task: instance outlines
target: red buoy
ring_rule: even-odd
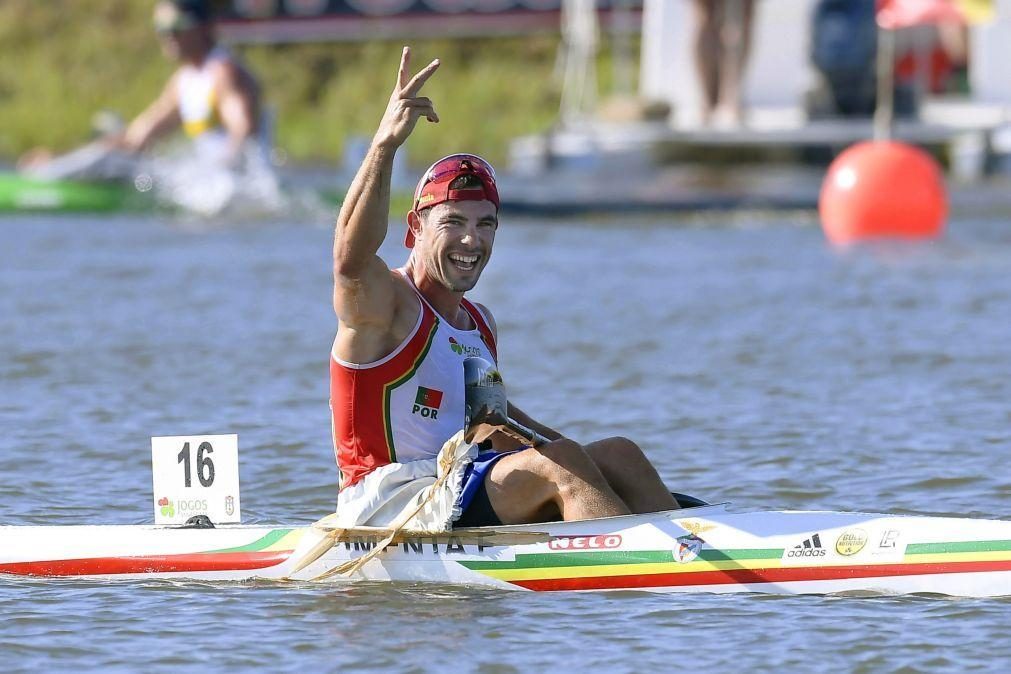
[[[861,142],[847,149],[832,162],[822,185],[819,201],[819,211],[824,232],[831,243],[843,245],[874,238],[930,239],[939,236],[943,230],[948,208],[946,191],[940,167],[930,155],[916,147],[893,141]]]

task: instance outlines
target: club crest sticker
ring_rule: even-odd
[[[674,559],[679,563],[687,563],[695,560],[698,556],[703,546],[704,541],[694,534],[680,537],[675,540],[675,545],[673,551]]]

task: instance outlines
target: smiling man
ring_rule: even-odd
[[[331,356],[331,400],[335,452],[341,476],[337,513],[349,523],[363,524],[413,484],[431,482],[437,471],[436,458],[443,444],[464,427],[465,399],[463,360],[470,355],[497,361],[497,332],[490,310],[464,297],[475,286],[491,256],[498,224],[500,202],[494,169],[477,155],[455,154],[435,162],[420,178],[408,218],[406,245],[412,250],[405,267],[391,271],[377,253],[388,231],[390,184],[394,156],[422,117],[436,124],[439,119],[432,101],[418,93],[440,65],[436,59],[411,78],[408,68],[411,50],[404,48],[396,85],[380,125],[337,218],[334,246],[334,307],[340,323]],[[469,458],[452,483],[454,526],[475,526],[611,516],[678,508],[677,504],[639,448],[625,438],[612,438],[582,445],[537,422],[510,403],[510,416],[550,439],[539,447],[523,447],[501,434],[492,437],[493,447]]]

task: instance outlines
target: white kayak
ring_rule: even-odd
[[[435,534],[400,532],[387,548],[349,575],[331,576],[331,581],[345,582],[357,580],[423,582],[544,591],[640,590],[654,592],[866,593],[881,594],[932,593],[961,596],[1011,596],[1011,521],[854,513],[774,511],[731,513],[721,504],[674,511],[572,522],[467,529]],[[149,579],[160,578],[232,581],[318,578],[371,551],[389,531],[367,528],[335,530],[314,526],[220,526],[216,528],[178,528],[112,525],[108,526],[0,526],[0,573],[15,576]],[[328,535],[336,544],[307,567],[297,570]]]

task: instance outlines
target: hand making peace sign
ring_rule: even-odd
[[[417,95],[421,88],[437,69],[441,63],[438,59],[434,60],[412,78],[409,78],[408,66],[410,61],[411,51],[409,47],[405,46],[402,54],[397,83],[391,95],[390,100],[376,135],[375,142],[379,145],[395,148],[399,147],[413,131],[419,118],[423,116],[431,122],[438,123],[439,119],[431,99]]]

